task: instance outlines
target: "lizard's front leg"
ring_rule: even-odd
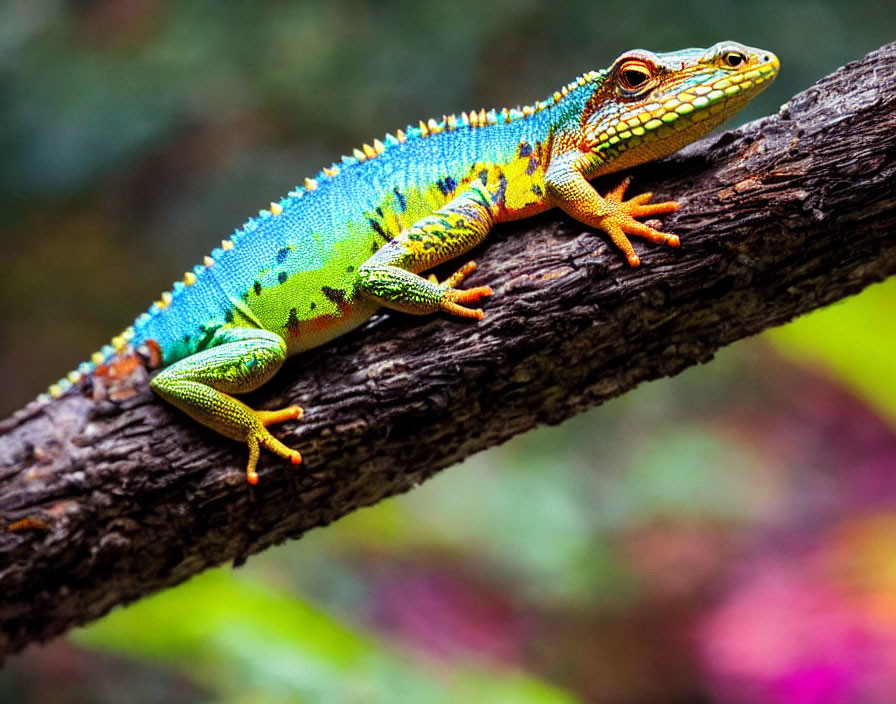
[[[483,240],[495,222],[489,194],[480,185],[474,185],[445,205],[405,230],[381,248],[359,268],[356,280],[357,289],[366,297],[384,306],[409,313],[422,314],[443,311],[459,316],[482,319],[483,311],[461,305],[492,294],[492,290],[486,286],[463,290],[455,287],[475,268],[475,262],[469,262],[441,284],[434,277],[422,278],[418,273],[451,259],[469,250]]]
[[[162,370],[149,384],[158,395],[196,420],[227,437],[247,443],[250,455],[246,474],[250,484],[257,484],[256,466],[261,446],[297,465],[302,461],[300,453],[287,447],[271,435],[266,426],[302,417],[302,409],[296,405],[276,411],[255,411],[229,394],[250,392],[267,382],[282,365],[286,358],[286,342],[279,336],[266,330],[247,328],[230,328],[219,331],[208,348],[187,357]]]
[[[638,222],[636,218],[678,211],[679,205],[674,202],[647,204],[652,195],[646,192],[624,202],[623,197],[631,177],[627,177],[615,188],[602,197],[574,165],[566,161],[549,168],[546,174],[547,193],[550,201],[576,219],[588,225],[605,231],[623,252],[631,266],[639,266],[640,260],[626,235],[636,235],[655,242],[662,242],[676,248],[680,243],[678,236],[662,232],[644,223]]]

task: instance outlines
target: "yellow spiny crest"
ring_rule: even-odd
[[[270,212],[275,216],[279,215],[283,212],[283,207],[279,204],[271,201],[270,206]]]
[[[312,191],[316,189],[318,185],[317,181],[313,179],[305,177],[304,182],[304,186],[307,191]]]
[[[428,136],[429,132],[427,125],[421,120],[419,123],[419,128],[421,135],[421,136],[425,137]]]
[[[228,251],[232,249],[234,245],[232,241],[227,239],[221,241],[221,247],[224,251]]]
[[[339,172],[339,167],[335,163],[329,167],[323,167],[322,171],[326,175],[331,178],[337,176]]]
[[[190,286],[196,283],[198,277],[192,272],[184,272],[183,282],[186,286]]]
[[[386,147],[382,141],[376,138],[374,141],[373,147],[376,153],[381,154],[385,151]]]
[[[430,118],[427,123],[427,127],[431,134],[436,134],[442,131],[438,123],[432,118]]]
[[[354,157],[359,161],[364,161],[367,159],[367,155],[364,152],[357,148],[355,148],[352,153]]]
[[[363,151],[367,158],[371,158],[376,157],[377,153],[373,146],[366,143],[365,142],[362,146]]]
[[[405,142],[407,139],[406,133],[403,130],[399,129],[397,129],[395,135],[399,142]]]
[[[203,263],[206,268],[210,267],[215,263],[213,258],[210,256],[206,255],[203,259]]]

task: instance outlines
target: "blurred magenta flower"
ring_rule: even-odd
[[[763,557],[736,570],[743,578],[732,582],[728,592],[697,628],[700,657],[716,701],[732,704],[766,702],[773,704],[891,704],[896,700],[896,516],[887,516],[854,519],[842,524],[819,545],[803,550],[779,551],[773,558]]]

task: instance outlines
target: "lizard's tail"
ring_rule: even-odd
[[[128,375],[140,366],[145,367],[152,362],[153,350],[145,349],[145,345],[136,346],[134,326],[130,326],[92,355],[89,360],[83,362],[37,397],[37,402],[45,402],[65,395],[76,389],[83,388],[85,384],[97,378],[120,379]]]
[[[65,395],[75,389],[92,376],[98,365],[92,360],[102,353],[98,352],[91,356],[91,361],[87,361],[80,363],[76,369],[71,371],[56,382],[48,387],[46,391],[38,395],[36,400],[39,402],[45,402]]]

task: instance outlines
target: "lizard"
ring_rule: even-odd
[[[651,192],[624,199],[629,178],[602,196],[589,181],[671,153],[710,131],[767,87],[779,72],[779,59],[770,52],[726,40],[711,47],[658,53],[638,49],[622,53],[609,68],[583,74],[544,100],[521,108],[465,112],[420,122],[353,151],[247,221],[122,332],[39,398],[56,398],[92,379],[111,384],[140,367],[153,374],[148,384],[163,399],[216,432],[248,445],[247,481],[258,483],[257,464],[262,447],[298,465],[303,456],[274,437],[267,427],[303,416],[297,405],[277,410],[254,410],[234,396],[268,383],[288,357],[322,344],[358,326],[382,307],[419,315],[439,312],[481,320],[483,311],[470,305],[492,294],[490,286],[458,287],[476,266],[471,260],[443,281],[420,274],[466,252],[481,242],[496,224],[533,215],[557,207],[584,224],[606,233],[633,267],[641,264],[628,235],[678,248],[680,239],[638,219],[677,211],[677,201],[651,203]]]

